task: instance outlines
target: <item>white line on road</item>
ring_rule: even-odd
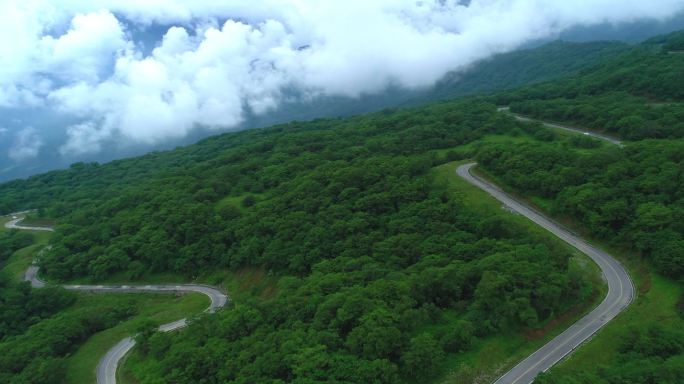
[[[634,296],[634,286],[627,272],[621,264],[607,253],[594,247],[539,212],[513,198],[494,185],[478,177],[472,175],[471,170],[475,163],[458,166],[456,171],[458,175],[470,183],[483,190],[512,209],[521,214],[587,255],[599,266],[608,284],[608,292],[605,298],[596,308],[514,367],[498,379],[494,384],[531,384],[539,373],[547,370],[582,344],[630,304]]]

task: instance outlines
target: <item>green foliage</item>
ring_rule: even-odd
[[[253,196],[249,195],[244,198],[243,199],[241,203],[242,206],[247,208],[253,206],[256,202],[255,198]]]
[[[27,282],[17,283],[11,282],[10,278],[4,274],[0,274],[0,342],[10,336],[22,333],[27,328],[45,318],[49,317],[60,310],[67,307],[73,303],[75,299],[73,295],[60,288],[48,288],[41,290],[32,290]]]
[[[135,339],[136,343],[141,350],[146,354],[149,350],[149,340],[154,336],[157,331],[157,327],[152,320],[145,320],[139,324],[136,330],[137,334],[135,335]]]
[[[136,279],[150,272],[171,272],[192,276],[218,268],[260,267],[281,277],[277,295],[262,301],[247,301],[213,316],[198,316],[183,333],[155,333],[151,325],[141,327],[138,337],[142,359],[132,367],[140,382],[215,383],[233,382],[314,383],[388,383],[422,381],[438,372],[447,354],[468,352],[477,337],[538,325],[583,298],[584,282],[568,269],[569,254],[556,243],[527,233],[502,215],[478,213],[434,183],[428,171],[441,161],[436,153],[443,150],[447,161],[464,156],[452,148],[512,129],[555,146],[556,134],[538,125],[518,124],[486,103],[471,101],[443,103],[404,111],[387,110],[363,117],[295,122],[265,129],[216,136],[189,147],[101,165],[77,163],[70,168],[0,185],[0,212],[11,212],[29,206],[60,222],[51,249],[39,260],[44,272],[57,281],[86,276],[97,280],[119,272]],[[64,368],[62,357],[84,338],[127,314],[115,309],[108,313],[59,315],[40,322],[0,346],[0,382],[60,382]],[[485,91],[494,86],[512,86],[575,72],[590,63],[624,50],[626,46],[612,43],[578,44],[557,42],[535,50],[506,55],[479,67],[458,91]],[[558,192],[557,180],[548,180],[537,187],[547,195]],[[457,318],[452,325],[438,324],[447,312]],[[436,97],[454,89],[448,81],[436,90]],[[594,143],[576,139],[571,145],[590,149]],[[543,65],[526,65],[544,55]],[[37,349],[35,340],[44,340],[45,349]],[[642,218],[655,222],[662,216]]]
[[[639,140],[647,138],[678,138],[684,136],[684,105],[678,101],[684,101],[684,57],[681,53],[682,31],[669,35],[655,38],[616,56],[607,58],[573,76],[494,95],[490,99],[500,105],[510,105],[512,111],[543,119],[567,122],[602,131],[614,133],[631,140]]]
[[[415,378],[427,376],[437,368],[444,356],[442,349],[438,342],[429,333],[423,333],[410,340],[407,350],[402,357],[402,361],[405,369],[408,375]]]
[[[33,243],[33,239],[31,235],[27,233],[16,230],[11,230],[9,231],[0,231],[0,266],[16,251]]]
[[[11,337],[0,342],[0,381],[4,383],[63,383],[66,372],[66,363],[64,357],[73,352],[77,346],[94,333],[112,326],[122,319],[130,315],[129,310],[122,306],[93,311],[87,308],[58,314],[33,325],[23,334]]]
[[[626,334],[626,338],[622,341],[619,353],[613,357],[609,365],[597,367],[592,371],[573,374],[550,372],[539,376],[535,382],[537,384],[586,384],[603,383],[607,384],[640,383],[674,384],[684,382],[684,332],[680,329],[675,330],[662,327],[656,324],[651,324],[641,328],[633,328]]]
[[[235,382],[297,382],[392,383],[424,379],[440,368],[446,354],[469,351],[476,337],[533,326],[568,308],[580,298],[584,282],[570,276],[567,251],[554,242],[526,232],[499,212],[480,214],[435,183],[429,170],[440,162],[434,151],[449,149],[520,125],[488,103],[451,102],[405,111],[390,111],[349,119],[319,120],[218,136],[186,148],[103,165],[76,165],[67,171],[55,172],[0,186],[0,204],[11,209],[31,203],[59,221],[52,246],[39,260],[47,275],[59,279],[88,276],[96,280],[121,271],[134,277],[150,272],[173,272],[191,276],[218,268],[262,268],[281,277],[277,296],[259,301],[247,301],[218,314],[197,318],[184,332],[163,335],[144,328],[140,334],[142,360],[132,369],[142,382],[213,383]],[[455,329],[443,336],[445,312],[456,315]],[[543,127],[531,128],[545,140],[554,140]]]
[[[528,195],[544,197],[552,200],[552,210],[558,214],[575,219],[592,234],[619,244],[628,244],[648,258],[662,274],[678,279],[684,277],[684,227],[681,222],[684,217],[684,185],[679,175],[684,167],[684,141],[642,141],[621,149],[612,147],[584,154],[578,151],[561,150],[557,145],[524,145],[514,149],[501,146],[489,146],[480,152],[478,159],[484,167],[499,177],[507,184]]]
[[[647,138],[676,138],[684,136],[684,107],[680,104],[669,104],[657,105],[649,104],[647,99],[636,97],[624,92],[610,92],[597,95],[581,95],[571,98],[536,99],[512,102],[510,106],[512,111],[538,118],[554,121],[564,121],[601,131],[612,133],[631,140],[639,140]]]
[[[443,347],[446,352],[458,352],[467,351],[471,346],[474,340],[474,332],[475,328],[472,323],[466,320],[459,320],[449,328],[447,332],[439,338],[443,342]]]

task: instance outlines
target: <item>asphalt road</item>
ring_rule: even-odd
[[[456,171],[459,176],[488,193],[511,209],[521,214],[587,255],[595,261],[603,273],[608,285],[608,293],[599,306],[499,378],[494,384],[530,384],[539,373],[547,370],[582,344],[630,304],[634,296],[634,287],[629,275],[619,262],[603,251],[594,247],[542,214],[513,198],[497,187],[471,174],[471,170],[475,163],[459,166]],[[215,288],[201,285],[181,284],[179,285],[112,286],[98,285],[65,285],[65,289],[95,292],[117,292],[121,293],[142,292],[196,292],[206,294],[211,300],[211,306],[205,311],[213,312],[227,303],[227,296]],[[136,345],[133,337],[127,337],[109,350],[99,363],[97,369],[97,384],[116,384],[116,372],[121,359]],[[30,281],[32,286],[38,288],[45,286],[45,282],[38,278],[38,267],[34,265],[26,271],[25,280]],[[160,326],[159,331],[167,332],[186,326],[186,318]],[[51,230],[51,228],[22,226],[18,224],[21,218],[6,223],[5,227],[28,230]],[[608,138],[593,136],[619,144]],[[583,131],[567,128],[573,131]]]
[[[63,287],[70,290],[100,293],[183,293],[192,292],[204,294],[210,298],[210,306],[204,311],[211,313],[226,305],[228,301],[228,296],[215,288],[210,286],[195,284],[168,284],[164,285],[63,285]],[[134,337],[127,337],[111,348],[99,362],[97,367],[96,376],[97,384],[116,384],[116,371],[122,359],[135,345]],[[42,288],[47,284],[38,277],[39,266],[31,265],[25,273],[24,280],[29,281],[34,288]],[[4,224],[8,228],[27,230],[52,231],[52,228],[23,226],[18,224],[24,217],[19,217]],[[188,324],[185,318],[160,326],[158,331],[167,332],[182,328]],[[20,212],[12,215],[20,215],[25,212]]]
[[[596,138],[602,140],[609,142],[620,147],[624,146],[620,140],[613,137],[575,127],[542,121],[526,117],[510,112],[508,107],[499,107],[498,110],[509,114],[515,117],[517,120],[527,122],[536,122],[540,123],[545,126],[552,128],[578,133]]]
[[[456,173],[470,183],[483,190],[514,211],[526,217],[590,257],[600,268],[608,285],[608,292],[605,298],[596,308],[514,367],[498,379],[494,384],[527,384],[532,383],[538,374],[547,370],[582,344],[629,305],[635,294],[633,284],[626,270],[618,261],[605,252],[592,246],[579,237],[539,212],[513,198],[494,185],[472,174],[471,170],[475,163],[470,163],[457,167]]]
[[[50,231],[50,232],[54,231],[52,228],[48,227],[37,227],[23,226],[18,223],[25,217],[17,217],[19,218],[13,219],[5,223],[5,227],[7,228],[14,229],[26,230],[43,231]],[[14,215],[21,214],[25,212],[21,212],[19,213],[12,214]]]

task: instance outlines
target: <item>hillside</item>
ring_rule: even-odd
[[[652,39],[614,58],[609,59],[596,66],[564,79],[500,94],[490,99],[499,104],[510,105],[512,111],[544,119],[565,122],[619,135],[625,138],[635,140],[647,138],[678,138],[684,136],[684,76],[684,56],[677,51],[684,37],[684,32],[678,32]]]
[[[156,335],[143,343],[145,354],[135,371],[140,381],[207,382],[281,380],[286,382],[327,377],[349,382],[399,382],[422,381],[449,370],[447,362],[477,347],[479,340],[540,325],[590,296],[592,288],[570,260],[570,253],[554,239],[533,231],[498,210],[482,211],[471,209],[463,196],[448,191],[431,169],[454,159],[457,154],[443,152],[518,125],[491,105],[474,102],[449,102],[411,110],[391,111],[347,119],[320,120],[214,137],[185,148],[102,165],[83,165],[0,186],[3,208],[10,211],[29,204],[59,222],[52,249],[39,260],[49,279],[60,280],[88,277],[96,281],[117,274],[133,279],[167,271],[182,276],[210,275],[217,269],[261,269],[279,280],[276,294],[265,299],[242,300],[218,315],[203,318],[180,334]]]
[[[303,121],[318,118],[349,116],[377,111],[387,108],[421,105],[437,100],[458,96],[477,94],[529,84],[574,73],[578,70],[592,65],[604,58],[617,54],[627,48],[626,44],[614,42],[588,43],[575,43],[555,42],[539,47],[495,56],[458,75],[450,75],[434,87],[416,90],[394,87],[371,94],[362,94],[355,98],[339,96],[314,97],[308,94],[303,95],[295,89],[283,90],[287,96],[280,107],[262,114],[246,113],[244,122],[232,130],[266,127],[295,120]],[[44,149],[36,159],[26,159],[20,168],[5,159],[0,159],[0,181],[23,177],[57,168],[66,168],[74,158],[64,158],[58,151],[65,138],[54,134],[45,138]],[[82,155],[86,162],[102,162],[148,152],[157,149],[171,149],[177,146],[194,142],[215,132],[199,129],[184,138],[179,138],[153,146],[142,146],[131,148],[120,147],[104,148],[101,154]],[[10,114],[6,111],[7,117],[38,127],[47,126],[50,130],[74,124],[73,120],[66,120],[54,112],[39,114],[33,111],[27,114]],[[15,143],[10,140],[0,140],[0,152],[8,152]]]
[[[454,182],[454,169],[461,160],[477,158],[487,176],[621,254],[638,278],[639,297],[634,306],[563,364],[538,380],[546,384],[643,382],[678,383],[684,377],[681,290],[684,198],[681,129],[675,124],[663,135],[650,124],[635,121],[630,129],[609,126],[603,111],[618,120],[629,110],[649,123],[661,121],[635,107],[677,114],[682,57],[671,52],[679,34],[650,41],[626,51],[623,45],[597,44],[606,60],[588,68],[572,47],[560,42],[546,47],[568,66],[542,65],[525,75],[512,71],[491,81],[497,84],[516,84],[584,69],[572,76],[482,98],[449,101],[346,118],[319,119],[215,136],[185,147],[104,164],[76,163],[69,169],[0,184],[0,214],[35,208],[34,219],[50,219],[58,224],[51,245],[37,260],[51,282],[146,281],[169,278],[226,285],[235,289],[234,304],[215,315],[196,317],[182,333],[164,334],[142,329],[138,350],[128,361],[125,373],[140,383],[176,382],[373,383],[460,382],[492,377],[582,312],[598,298],[601,287],[593,277],[593,266],[557,240],[478,192]],[[120,302],[98,306],[97,315],[73,306],[74,297],[59,290],[47,291],[54,303],[32,294],[28,286],[1,276],[3,304],[20,315],[16,324],[3,325],[7,339],[0,339],[0,378],[17,384],[29,377],[49,377],[58,384],[66,377],[67,360],[89,336],[134,315]],[[613,132],[629,140],[621,149],[591,139],[523,122],[497,110],[496,103],[510,103],[512,110],[550,119],[580,103],[593,128]],[[12,252],[26,245],[26,239],[12,232],[1,239]],[[541,59],[508,56],[508,69],[527,67]],[[16,300],[35,301],[45,311],[24,311]],[[494,77],[498,64],[481,68],[480,78]],[[582,123],[576,116],[563,114],[565,122]],[[51,348],[41,348],[48,334]],[[251,277],[237,283],[239,274]]]
[[[684,57],[673,51],[680,47],[684,32],[680,32],[652,39],[617,57],[572,77],[498,95],[490,99],[503,104],[509,103],[512,111],[539,118],[564,122],[576,126],[608,132],[626,139],[623,146],[585,153],[568,152],[553,144],[511,146],[495,145],[482,150],[476,157],[489,174],[510,189],[527,197],[580,232],[594,237],[605,246],[622,253],[638,283],[639,296],[633,307],[572,357],[536,381],[543,384],[608,383],[678,383],[684,381],[684,366],[681,357],[684,352],[684,288],[681,283],[684,273],[684,193],[684,115],[682,87]]]
[[[597,42],[577,43],[561,41],[556,41],[531,49],[525,49],[498,55],[475,64],[467,72],[456,74],[452,74],[438,83],[430,93],[428,97],[434,100],[488,93],[529,85],[575,74],[584,69],[591,67],[604,60],[618,55],[628,50],[630,46],[626,44],[617,42]]]

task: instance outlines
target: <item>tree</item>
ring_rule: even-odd
[[[379,307],[374,310],[360,319],[360,325],[353,329],[348,335],[346,344],[352,352],[368,359],[395,358],[403,343],[403,338],[401,330],[399,328],[399,318],[398,314],[383,307]]]
[[[468,320],[460,320],[448,329],[441,339],[445,351],[450,352],[460,352],[468,350],[471,346],[474,339],[474,327]]]
[[[444,352],[438,342],[429,333],[423,333],[410,340],[409,346],[407,351],[403,353],[401,360],[403,364],[403,368],[409,376],[416,378],[425,376],[436,368],[441,362],[444,357]]]

